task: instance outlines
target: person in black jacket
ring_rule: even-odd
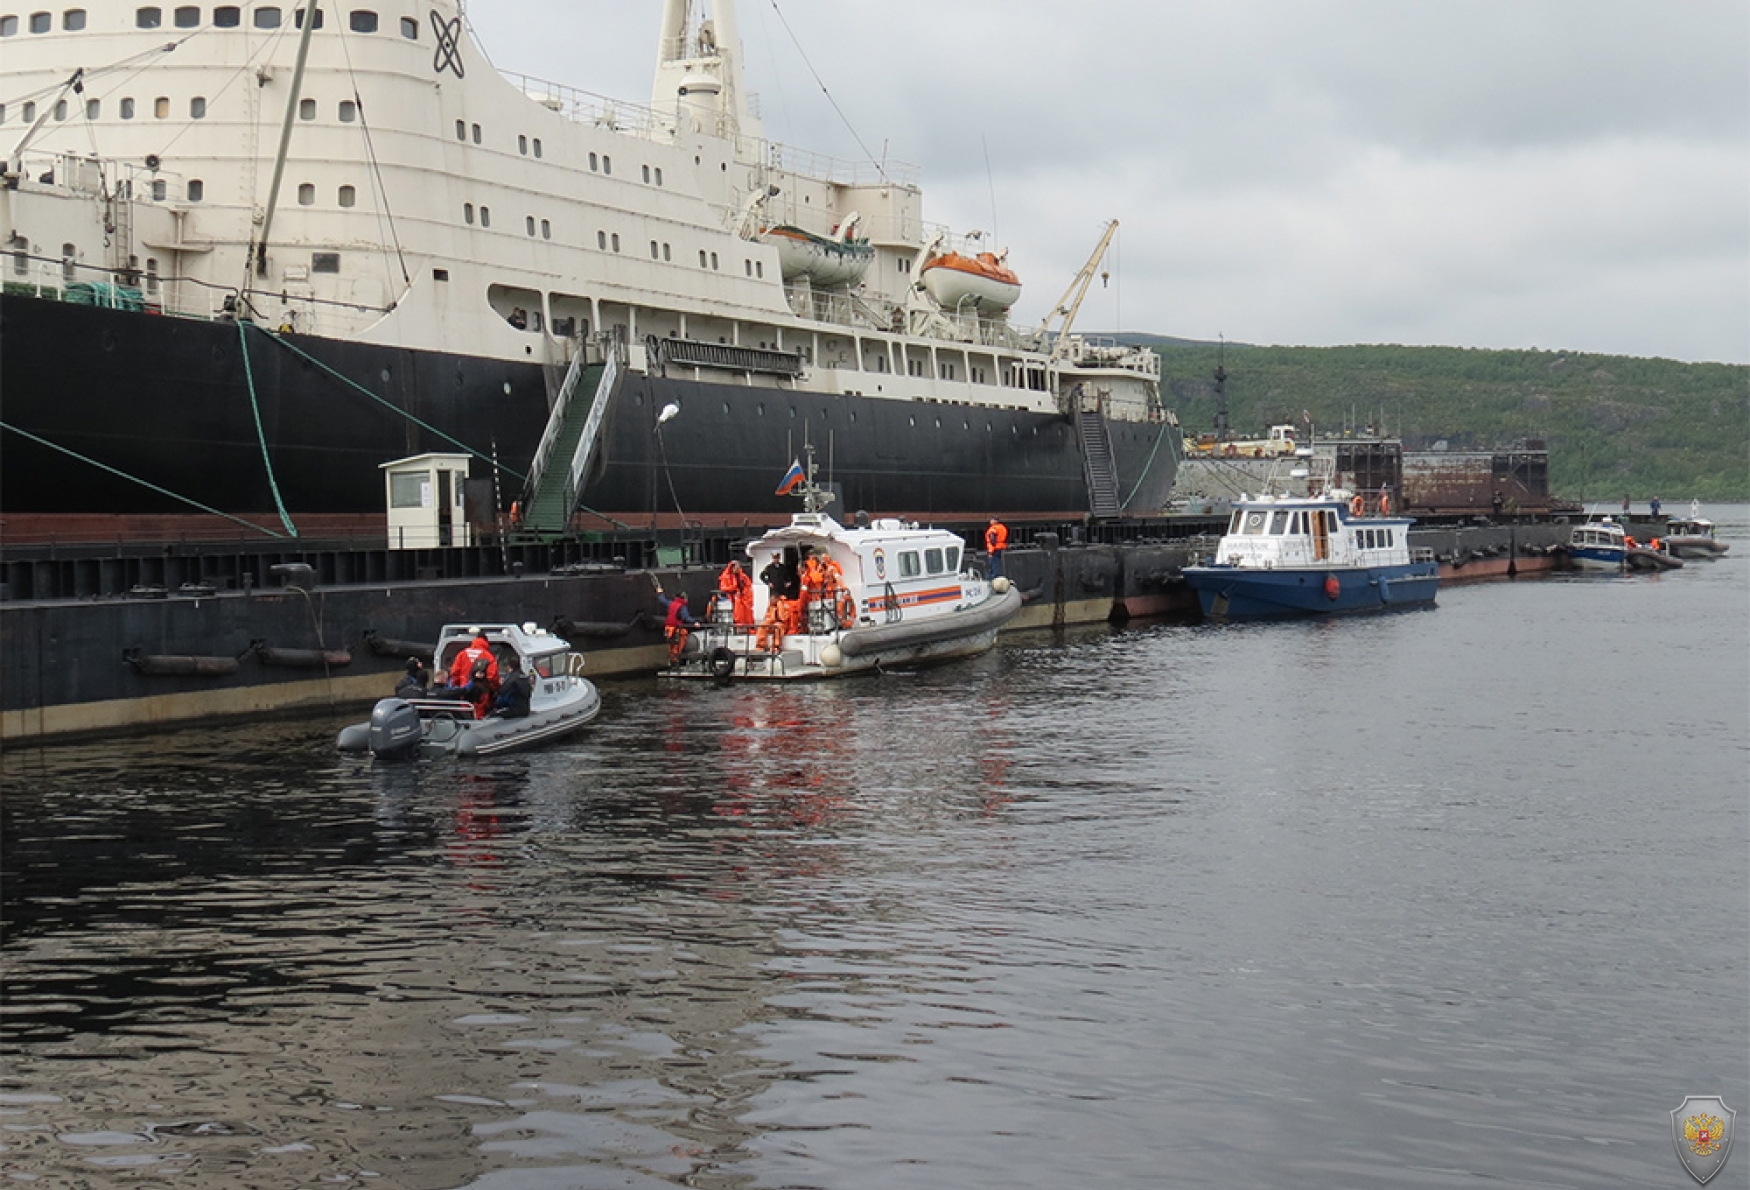
[[[521,669],[519,661],[513,656],[505,660],[505,675],[502,680],[495,701],[493,715],[500,717],[525,717],[529,715],[532,690],[530,679]]]

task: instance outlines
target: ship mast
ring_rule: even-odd
[[[303,13],[302,28],[293,75],[282,127],[266,209],[259,235],[252,244],[246,264],[245,289],[248,285],[247,270],[252,266],[258,276],[267,276],[267,247],[288,152],[290,138],[299,102],[310,42],[314,30],[318,0],[307,0]]]
[[[704,14],[701,0],[665,0],[651,103],[655,110],[674,113],[676,136],[705,132],[736,143],[741,137],[762,139],[763,127],[750,108],[743,80],[740,36],[733,0],[713,0],[710,17]]]

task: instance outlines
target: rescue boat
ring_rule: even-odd
[[[931,257],[920,269],[920,281],[931,298],[945,309],[958,310],[970,307],[983,312],[1006,311],[1020,298],[1022,286],[1018,275],[1004,264],[1006,252],[1001,255],[985,252],[970,256],[953,251]]]
[[[456,655],[482,634],[500,659],[514,655],[531,683],[528,715],[474,717],[473,706],[456,693],[446,696],[440,686],[427,696],[411,698],[390,697],[379,700],[366,723],[352,724],[340,731],[336,746],[343,752],[368,752],[385,759],[415,756],[485,756],[521,750],[565,736],[593,721],[600,709],[600,696],[594,685],[582,676],[584,660],[567,641],[530,624],[492,624],[473,626],[445,625],[434,652],[431,674],[444,675]]]
[[[715,600],[704,622],[692,629],[677,661],[664,672],[665,677],[724,681],[821,679],[886,669],[915,668],[980,654],[992,648],[999,630],[1021,610],[1022,596],[1005,577],[988,580],[967,562],[964,540],[957,533],[859,513],[847,527],[822,511],[834,495],[814,484],[812,456],[800,491],[805,507],[785,526],[771,530],[747,544],[748,572],[755,580],[751,622],[737,624],[729,601]],[[832,577],[809,579],[808,570]]]

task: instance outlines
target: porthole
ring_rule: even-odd
[[[540,224],[542,238],[548,240],[552,239],[550,221],[546,219],[541,219]]]
[[[540,138],[534,138],[532,142],[533,154],[537,158],[543,157],[542,142]]]
[[[15,37],[19,31],[19,22],[17,17],[12,15],[0,16],[0,38]]]
[[[134,118],[135,112],[135,101],[131,98],[124,98],[120,100],[119,109],[119,113],[122,120],[130,120]]]
[[[417,19],[403,16],[400,20],[401,35],[406,39],[418,41],[419,33],[419,23]]]
[[[343,185],[338,188],[337,197],[338,205],[343,208],[350,208],[356,205],[356,191],[353,185]]]
[[[607,237],[605,231],[598,230],[598,248],[606,251],[607,245]]]
[[[161,27],[162,21],[162,14],[161,9],[154,7],[143,7],[136,10],[136,27],[143,29],[155,29]]]
[[[32,34],[49,33],[52,29],[52,14],[45,12],[29,14],[29,29]]]
[[[315,99],[306,97],[301,99],[299,105],[299,119],[308,121],[316,119],[317,104]]]
[[[201,202],[204,198],[204,181],[197,179],[191,179],[186,186],[187,201],[194,203]]]
[[[253,12],[252,22],[254,27],[260,29],[271,29],[278,28],[281,24],[281,10],[276,7],[256,7]]]
[[[63,14],[62,28],[66,31],[78,31],[85,29],[87,15],[84,9],[70,9]]]
[[[352,100],[342,100],[338,106],[338,117],[341,122],[347,123],[356,122],[358,111],[356,102]]]
[[[379,25],[378,13],[368,10],[354,10],[349,17],[349,24],[352,31],[360,33],[373,33],[377,32]]]
[[[154,116],[158,119],[165,119],[169,117],[170,111],[170,102],[168,97],[157,97],[154,101]]]
[[[297,198],[299,205],[310,206],[314,204],[315,198],[315,187],[313,183],[303,183],[298,186]]]
[[[175,26],[179,28],[195,28],[201,23],[201,11],[199,7],[193,6],[179,6],[174,11],[173,18]]]
[[[213,25],[218,28],[235,28],[241,24],[241,9],[236,6],[221,6],[215,8],[213,14]]]
[[[475,213],[473,203],[464,203],[464,215],[465,223],[469,225],[473,225],[475,221]]]
[[[90,120],[95,120],[100,118],[101,110],[101,100],[94,98],[87,101],[85,111],[86,118]]]
[[[191,97],[190,104],[190,118],[195,120],[204,119],[207,112],[207,102],[205,97]]]
[[[480,208],[480,219],[482,228],[488,228],[491,226],[490,217],[490,209],[483,205]]]

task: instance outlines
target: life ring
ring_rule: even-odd
[[[1336,575],[1327,575],[1323,585],[1324,593],[1329,600],[1335,601],[1341,593],[1341,585]]]
[[[838,594],[836,612],[837,618],[841,627],[848,627],[855,623],[855,602],[849,591],[841,588]]]
[[[1391,500],[1388,492],[1382,491],[1379,498],[1379,511],[1382,516],[1389,514],[1391,510]]]
[[[1355,494],[1350,501],[1350,512],[1352,516],[1361,517],[1364,513],[1365,507],[1364,498],[1359,494]]]
[[[728,682],[733,675],[736,659],[734,652],[727,647],[719,646],[709,656],[708,667],[712,677],[720,682]]]

